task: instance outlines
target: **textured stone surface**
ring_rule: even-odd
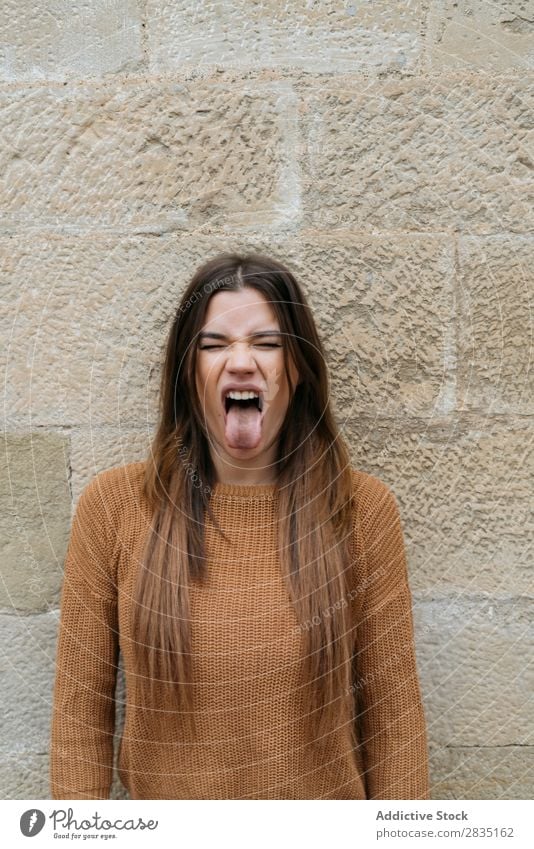
[[[532,304],[534,296],[534,239],[500,236],[489,239],[462,238],[459,243],[459,285],[458,290],[459,340],[458,371],[460,408],[479,410],[485,414],[496,413],[534,413],[534,324],[532,320]]]
[[[105,234],[71,238],[54,234],[43,238],[0,239],[0,262],[4,272],[3,298],[0,304],[0,329],[6,342],[3,352],[0,348],[0,369],[5,376],[4,413],[12,426],[26,425],[29,415],[41,424],[80,425],[92,434],[98,425],[110,424],[122,430],[130,425],[135,429],[156,422],[158,375],[167,333],[182,292],[197,265],[224,249],[262,249],[270,242],[261,236],[250,239],[223,235],[188,237],[178,242],[148,238],[116,239]],[[277,240],[271,240],[274,256],[280,252]]]
[[[420,2],[377,0],[364,4],[356,2],[327,4],[318,2],[252,2],[238,0],[234,2],[188,3],[183,0],[147,0],[147,29],[151,71],[179,69],[184,66],[267,67],[287,66],[311,70],[331,71],[388,70],[413,70],[422,54],[424,27],[428,3]]]
[[[169,275],[156,277],[152,261],[152,243],[143,251],[135,244],[104,239],[51,239],[0,242],[0,249],[9,272],[0,321],[8,339],[6,350],[6,408],[11,419],[30,415],[41,422],[53,422],[59,425],[82,424],[89,427],[106,421],[116,423],[135,415],[139,423],[145,418],[150,368],[158,353],[153,328],[162,317],[175,284]],[[171,271],[168,265],[159,269],[161,276]],[[19,280],[26,281],[21,291]]]
[[[252,223],[280,224],[294,217],[295,194],[291,146],[294,142],[295,98],[289,85],[283,82],[229,86],[219,83],[181,83],[152,79],[93,86],[45,86],[0,91],[0,109],[3,115],[2,144],[0,148],[0,223],[10,227],[43,225],[77,227],[127,226],[152,229],[180,229],[208,222],[213,225],[248,227]]]
[[[329,235],[313,232],[303,234],[296,240],[297,252],[292,264],[303,285],[320,329],[332,375],[332,399],[341,426],[361,415],[424,415],[450,411],[454,405],[453,369],[455,364],[453,297],[452,281],[454,262],[453,242],[447,238],[395,236],[364,237],[347,232]]]
[[[534,223],[531,211],[534,200],[534,169],[529,137],[534,125],[532,88],[530,79],[467,77],[459,73],[442,76],[379,82],[347,76],[333,80],[307,81],[299,86],[307,148],[302,158],[302,183],[304,199],[305,221],[325,229],[342,226],[365,229],[444,230],[453,228],[462,233],[533,232]]]
[[[48,799],[50,794],[48,777],[49,763],[48,750],[38,754],[31,752],[16,752],[12,754],[0,754],[0,796],[3,800],[16,799]]]
[[[91,77],[103,74],[132,71],[140,66],[143,58],[141,36],[142,4],[136,0],[107,0],[95,3],[77,0],[38,0],[28,3],[17,0],[3,0],[0,27],[0,77],[6,80],[20,80],[65,79]]]
[[[439,0],[430,4],[429,25],[429,64],[433,69],[456,68],[466,71],[474,69],[490,72],[499,72],[511,70],[524,71],[533,70],[534,7],[531,0],[502,0],[498,3],[489,3],[485,0]]]
[[[57,637],[58,617],[55,612],[23,616],[0,614],[0,642],[3,648],[0,658],[0,679],[4,682],[9,682],[9,686],[3,683],[2,721],[0,733],[0,752],[7,755],[28,753],[41,754],[49,752],[49,742],[52,700],[51,684],[55,673],[55,646]]]
[[[521,746],[512,745],[499,747],[456,747],[431,750],[430,767],[432,782],[432,799],[531,799],[534,795],[534,746]]]
[[[74,503],[76,502],[84,486],[100,471],[132,462],[143,460],[149,455],[150,443],[155,429],[147,427],[146,432],[125,431],[113,428],[99,428],[93,431],[89,431],[77,429],[71,437],[71,483]]]
[[[497,602],[492,599],[464,599],[455,596],[448,601],[419,604],[414,606],[418,665],[428,727],[432,743],[441,746],[481,746],[534,745],[534,729],[532,725],[532,694],[534,690],[534,600],[516,598],[508,602]]]
[[[531,449],[534,432],[531,422],[519,418],[516,422],[492,420],[484,421],[474,417],[441,424],[437,421],[408,428],[402,421],[387,427],[372,418],[350,429],[348,436],[356,466],[381,478],[392,488],[398,500],[404,528],[412,589],[421,597],[431,599],[452,593],[473,594],[486,593],[497,598],[508,598],[518,595],[533,596],[532,569],[532,547],[534,539],[534,519],[532,507],[532,481],[534,477],[534,455]]]
[[[68,439],[59,434],[36,431],[28,434],[5,433],[0,455],[0,560],[1,566],[0,607],[10,610],[37,611],[57,603],[69,528],[71,503],[68,480]]]

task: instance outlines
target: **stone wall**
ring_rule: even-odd
[[[533,459],[532,281],[534,261],[533,0],[404,2],[184,2],[180,0],[4,1],[0,40],[0,254],[4,448],[1,461],[1,609],[3,719],[0,740],[0,779],[3,798],[48,798],[49,725],[62,568],[74,505],[84,485],[100,470],[144,457],[155,420],[158,369],[165,332],[181,292],[196,266],[220,249],[264,250],[290,264],[309,294],[329,358],[335,410],[358,466],[386,480],[398,497],[405,531],[417,634],[418,661],[428,720],[433,798],[530,798],[534,795],[532,505]],[[125,795],[115,780],[113,797]]]

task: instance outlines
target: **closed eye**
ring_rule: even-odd
[[[273,348],[281,348],[282,346],[276,343],[259,343],[254,347],[268,348],[272,349]],[[200,346],[200,350],[211,350],[220,349],[225,346],[219,345],[203,345],[205,346]]]

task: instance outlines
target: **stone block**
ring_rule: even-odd
[[[228,228],[273,227],[294,222],[300,199],[295,175],[293,150],[296,118],[296,99],[288,82],[240,83],[230,86],[219,81],[190,83],[153,79],[124,79],[120,86],[107,80],[94,85],[17,87],[0,90],[0,107],[4,116],[0,157],[0,222],[5,228],[66,227],[84,231],[116,226],[130,233],[190,230],[205,225]]]
[[[239,69],[290,67],[312,71],[339,72],[400,70],[406,72],[416,68],[422,55],[424,26],[427,3],[391,2],[380,0],[365,4],[354,2],[335,4],[313,2],[271,2],[251,3],[246,0],[237,0],[231,4],[218,2],[207,4],[165,0],[148,0],[147,7],[148,46],[151,72],[178,70],[190,65],[197,69],[222,67]]]
[[[151,439],[154,434],[152,428],[146,432],[124,431],[112,428],[100,428],[92,432],[81,429],[74,430],[71,437],[71,467],[72,471],[71,484],[73,492],[73,500],[77,500],[83,489],[100,471],[129,463],[143,460],[149,456]]]
[[[433,744],[443,747],[482,746],[486,747],[513,746],[534,746],[534,731],[531,720],[534,685],[534,602],[527,598],[516,598],[505,602],[492,599],[463,598],[459,596],[446,601],[421,603],[414,606],[418,667],[429,734]]]
[[[142,38],[142,6],[137,0],[105,0],[105,2],[89,3],[78,0],[37,0],[31,3],[14,0],[4,0],[0,25],[0,78],[8,81],[81,79],[109,74],[130,72],[140,68],[143,61]]]
[[[532,320],[532,301],[534,290],[534,239],[500,236],[488,239],[466,238],[459,241],[458,334],[458,354],[459,408],[469,410],[476,410],[486,415],[515,413],[527,415],[534,413],[534,370],[532,362],[532,352],[534,345],[534,330]]]
[[[0,584],[0,608],[22,611],[37,611],[58,603],[71,514],[71,501],[69,487],[69,442],[63,435],[35,430],[29,433],[5,433],[3,447],[0,457],[0,535],[2,580]]]
[[[0,753],[0,796],[3,800],[18,799],[48,799],[50,794],[48,773],[49,765],[49,758],[48,751],[36,754],[32,752]]]
[[[293,265],[306,292],[324,344],[332,379],[332,397],[340,426],[362,414],[373,416],[423,415],[448,412],[455,407],[454,378],[455,357],[453,291],[454,247],[451,239],[425,236],[364,236],[346,231],[338,234],[302,233],[296,241],[297,253]]]
[[[40,755],[49,753],[52,709],[52,691],[55,672],[55,650],[59,618],[58,611],[48,613],[23,616],[0,614],[0,638],[3,650],[0,660],[0,673],[3,689],[3,700],[2,723],[0,734],[0,752],[11,755],[29,753]]]
[[[534,202],[534,174],[530,142],[534,99],[529,77],[505,77],[467,76],[458,72],[446,75],[380,81],[348,75],[331,80],[309,80],[299,84],[303,136],[306,146],[301,158],[304,223],[322,229],[349,228],[374,232],[388,230],[457,232],[463,235],[512,233],[532,233],[534,224],[531,212]]]
[[[517,746],[511,745],[498,747],[487,746],[481,747],[453,747],[437,748],[431,752],[430,764],[432,789],[431,799],[508,799],[529,800],[534,796],[534,746]]]
[[[531,0],[505,0],[499,4],[489,3],[483,0],[439,0],[430,4],[428,40],[429,67],[436,70],[455,68],[468,72],[475,70],[494,74],[509,71],[532,71],[532,41],[534,33],[534,11]]]
[[[522,595],[532,596],[532,546],[534,535],[532,504],[532,481],[534,477],[534,455],[525,448],[532,443],[532,425],[524,419],[483,421],[473,416],[446,422],[432,421],[407,426],[402,420],[388,426],[371,418],[346,429],[356,466],[381,478],[392,488],[398,500],[405,536],[411,587],[420,599],[435,599],[452,594],[475,594],[503,600]]]

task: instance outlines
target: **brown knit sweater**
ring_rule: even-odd
[[[200,736],[190,740],[171,709],[163,734],[157,730],[154,711],[142,707],[141,678],[134,673],[129,617],[135,571],[150,522],[148,508],[141,494],[143,462],[102,471],[86,486],[78,501],[65,563],[51,733],[51,794],[54,799],[108,799],[113,770],[114,692],[120,649],[123,658],[127,693],[125,722],[118,757],[119,776],[133,799],[429,799],[427,736],[415,659],[411,598],[400,518],[394,494],[379,478],[353,469],[353,480],[357,495],[353,526],[356,676],[352,686],[360,701],[359,746],[354,751],[348,728],[341,723],[326,752],[313,745],[308,706],[305,702],[299,639],[294,637],[296,620],[275,552],[276,493],[274,485],[215,484],[211,497],[215,515],[233,542],[230,547],[206,520],[206,547],[210,577],[207,587],[191,587],[191,627],[195,663],[194,700],[198,707]]]

